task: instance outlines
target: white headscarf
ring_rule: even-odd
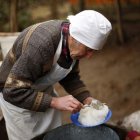
[[[81,43],[92,49],[96,50],[100,50],[103,46],[112,28],[111,24],[108,20],[108,19],[98,12],[97,12],[93,10],[85,10],[75,15],[71,15],[66,18],[70,21],[70,35],[75,39]]]

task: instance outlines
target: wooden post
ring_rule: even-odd
[[[79,10],[81,11],[85,10],[85,0],[79,0]]]
[[[17,8],[18,0],[10,0],[10,31],[13,32],[17,32],[18,29],[16,28],[18,27],[17,22]]]
[[[53,1],[55,0],[50,0],[50,6],[51,12],[51,16],[53,19],[57,19],[58,17],[58,0]]]
[[[120,0],[115,0],[116,9],[117,19],[118,35],[119,39],[119,40],[121,44],[124,43],[124,36],[122,22],[122,18],[121,13],[122,15],[121,6]]]

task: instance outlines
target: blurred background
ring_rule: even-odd
[[[1,62],[5,56],[2,52],[6,47],[3,46],[3,39],[10,36],[15,37],[13,40],[15,40],[18,35],[22,30],[31,25],[40,22],[52,19],[63,19],[65,20],[67,16],[71,14],[75,14],[83,10],[87,9],[91,9],[100,12],[108,18],[112,22],[113,29],[102,51],[97,52],[90,60],[85,59],[81,60],[80,64],[81,72],[81,77],[94,97],[108,104],[112,111],[113,115],[110,121],[116,122],[122,119],[133,112],[140,109],[140,0],[38,0],[0,0],[0,41],[1,45],[0,58]],[[64,124],[70,122],[70,114],[66,112],[62,114]],[[60,94],[62,96],[67,94],[62,87],[58,84],[56,84],[55,87]]]

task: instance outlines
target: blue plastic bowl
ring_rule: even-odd
[[[110,109],[104,121],[96,125],[92,126],[88,126],[82,125],[82,124],[78,122],[79,112],[71,115],[71,121],[76,125],[82,127],[94,127],[105,123],[111,118],[112,114],[111,110]]]

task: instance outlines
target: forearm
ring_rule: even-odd
[[[23,88],[22,89],[12,88],[4,88],[3,92],[3,96],[6,101],[12,104],[21,108],[27,109],[29,110],[42,112],[48,110],[46,109],[50,107],[50,105],[52,97],[46,93],[42,92],[36,92],[31,89],[27,89]]]
[[[82,101],[86,99],[86,98],[91,96],[88,90],[83,82],[80,78],[79,72],[80,74],[79,67],[79,61],[76,61],[76,63],[71,72],[63,79],[59,82],[64,88],[68,93],[72,95],[81,102],[84,102]]]
[[[24,108],[29,110],[40,111],[45,111],[50,105],[52,99],[51,94],[52,91],[53,93],[53,90],[51,90],[44,92],[38,92],[39,90],[38,91],[33,89],[32,87],[32,83],[28,82],[30,81],[26,81],[19,79],[14,78],[16,77],[9,76],[6,82],[5,86],[3,90],[3,95],[5,100],[10,103],[19,107]],[[48,93],[49,91],[49,95]]]
[[[72,95],[81,102],[83,102],[84,98],[85,100],[86,98],[91,96],[90,93],[83,82],[80,80],[80,76],[76,73],[72,73],[67,76],[67,77],[60,81],[60,83],[68,93]]]

